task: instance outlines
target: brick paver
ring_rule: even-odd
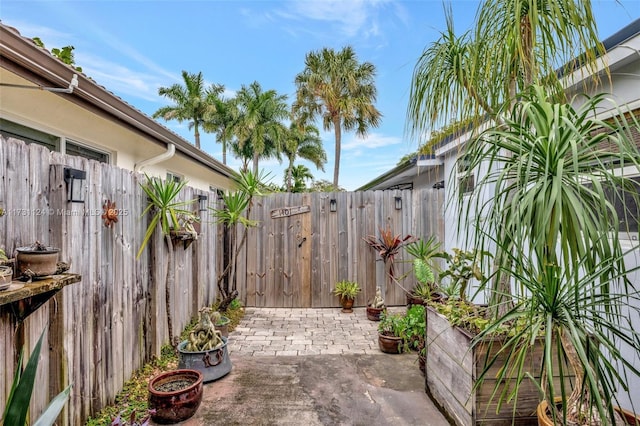
[[[325,354],[378,354],[377,329],[378,323],[367,319],[366,308],[354,308],[354,313],[342,313],[339,308],[246,308],[245,315],[238,326],[229,336],[229,349],[232,354],[255,356],[292,355],[299,356]],[[391,307],[388,312],[401,312],[407,307]]]

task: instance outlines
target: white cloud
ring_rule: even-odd
[[[394,136],[387,136],[377,133],[369,133],[366,137],[354,136],[348,141],[342,144],[342,149],[346,151],[354,150],[355,151],[367,151],[373,149],[389,147],[391,145],[396,145],[402,142],[401,138]]]
[[[380,18],[388,20],[391,13],[402,22],[406,22],[406,13],[400,4],[391,0],[315,0],[313,1],[297,1],[287,2],[288,9],[276,10],[274,14],[284,19],[300,23],[305,26],[296,30],[286,28],[290,33],[294,34],[298,32],[313,33],[309,29],[309,21],[315,21],[325,25],[332,25],[342,37],[350,37],[361,36],[365,38],[381,36]],[[272,14],[268,16],[269,20],[273,18]],[[327,33],[325,28],[322,33]]]

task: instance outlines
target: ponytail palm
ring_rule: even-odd
[[[470,199],[460,203],[459,213],[473,222],[472,237],[478,250],[496,250],[497,276],[504,274],[513,278],[515,307],[502,316],[477,339],[476,343],[502,325],[517,323],[523,325],[501,351],[507,355],[507,365],[501,369],[501,374],[512,369],[519,372],[515,394],[522,378],[535,372],[525,370],[525,355],[538,335],[544,335],[543,377],[548,377],[540,386],[547,400],[562,396],[565,420],[611,418],[613,394],[620,383],[625,389],[627,377],[616,372],[615,362],[623,363],[630,373],[639,374],[638,369],[622,357],[615,341],[624,342],[640,353],[640,335],[630,328],[628,320],[622,313],[628,303],[638,301],[638,293],[629,282],[619,235],[620,217],[614,203],[623,204],[622,211],[638,215],[631,203],[625,206],[625,197],[638,203],[638,194],[631,180],[616,173],[625,168],[633,174],[640,173],[640,154],[633,142],[633,129],[640,129],[639,123],[632,116],[627,120],[621,110],[615,118],[605,121],[598,119],[596,112],[604,107],[605,95],[586,98],[581,107],[550,101],[542,87],[533,86],[522,95],[521,99],[501,120],[501,124],[484,132],[467,147],[465,160],[469,162],[470,168],[487,167],[488,171],[479,181]],[[553,352],[566,358],[576,378],[571,396],[555,388],[550,378],[559,367],[553,364]],[[512,395],[501,394],[503,399]]]

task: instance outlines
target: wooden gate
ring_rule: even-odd
[[[301,194],[279,193],[257,199],[252,210],[252,218],[260,223],[249,231],[246,245],[239,262],[238,277],[247,277],[245,282],[238,281],[240,296],[247,306],[272,307],[339,307],[338,298],[331,293],[336,282],[343,279],[357,281],[363,289],[355,301],[355,306],[363,306],[374,297],[377,284],[381,287],[388,305],[406,304],[405,294],[398,285],[386,285],[384,266],[378,255],[362,239],[368,235],[379,235],[379,228],[391,227],[393,233],[404,236],[408,234],[420,237],[436,234],[443,240],[442,205],[442,190],[409,190],[320,193]],[[403,262],[405,253],[396,260],[397,276],[408,275],[401,285],[409,289],[415,284],[410,264]]]

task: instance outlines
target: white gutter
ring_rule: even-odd
[[[171,143],[167,145],[167,151],[154,157],[144,160],[134,165],[134,172],[140,172],[144,167],[162,162],[173,157],[175,153],[175,145]]]

